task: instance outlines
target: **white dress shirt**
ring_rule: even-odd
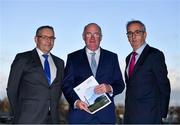
[[[98,67],[100,56],[100,47],[95,51],[93,51],[89,50],[86,46],[86,52],[88,59],[89,64],[91,65],[91,61],[92,55],[91,53],[96,53],[95,56],[95,58],[97,66]],[[113,96],[113,89],[110,84],[111,90],[112,91],[108,94],[111,96]]]
[[[46,54],[49,55],[48,58],[49,66],[50,66],[51,80],[51,84],[53,82],[56,76],[57,69],[52,58],[51,54],[50,53]],[[41,63],[43,67],[44,70],[44,64],[45,58],[41,55],[45,54],[38,48],[36,48],[38,54],[41,61]]]
[[[91,61],[92,55],[91,53],[97,53],[95,55],[95,59],[97,66],[98,67],[100,55],[100,48],[99,48],[95,51],[93,51],[89,50],[86,46],[86,52],[88,59],[89,64],[91,65]]]
[[[138,60],[142,52],[147,44],[145,41],[144,44],[139,48],[135,51],[137,53],[135,57],[135,65]],[[132,53],[131,55],[128,66],[126,70],[126,71],[129,77],[128,70],[129,72],[129,69],[130,61],[132,57]]]

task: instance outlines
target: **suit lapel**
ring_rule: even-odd
[[[147,45],[146,46],[142,52],[136,64],[135,64],[133,76],[134,75],[138,72],[139,69],[146,59],[149,53],[150,47],[151,46]]]
[[[96,73],[98,75],[100,71],[102,68],[102,66],[104,66],[103,62],[105,62],[102,60],[105,60],[104,51],[101,47],[100,50],[100,54],[99,61]]]
[[[93,75],[93,73],[92,73],[90,65],[88,59],[85,48],[82,50],[82,61],[81,62],[83,66],[81,66],[86,68],[84,69],[88,69],[86,70],[88,74]]]
[[[36,65],[41,67],[43,71],[43,68],[38,54],[36,50],[37,49],[33,49],[32,54],[32,59],[34,60],[32,60]]]
[[[130,59],[132,53],[131,53],[127,56],[126,60],[126,64],[125,73],[125,79],[128,80],[129,80],[128,74],[127,73],[127,69]]]
[[[48,80],[47,82],[46,77],[44,73],[43,67],[40,60],[39,56],[36,50],[35,48],[32,52],[32,63],[34,63],[38,68],[35,69],[39,72],[41,73],[39,73],[40,77],[43,81],[42,83],[45,83],[46,87],[48,84]]]
[[[134,76],[138,71],[141,66],[144,62],[148,55],[149,54],[150,46],[149,47],[148,43],[142,52],[138,60],[135,65],[133,74],[132,75],[131,80]],[[127,81],[130,80],[126,71],[129,63],[130,59],[132,53],[131,53],[127,56],[126,61],[125,76],[125,77]]]
[[[61,70],[59,69],[62,69],[58,63],[58,62],[53,54],[51,54],[51,56],[55,65],[57,70],[56,71],[56,76],[54,80],[53,80],[51,85],[56,84],[54,83],[58,83],[56,81],[60,80],[58,79],[61,75]]]
[[[59,65],[58,65],[56,60],[53,54],[51,54],[52,59],[55,65],[57,70],[56,71],[56,76],[53,81],[52,80],[52,84],[51,85],[56,82],[56,81],[58,77],[57,76],[60,76],[59,70],[57,69],[60,69]]]

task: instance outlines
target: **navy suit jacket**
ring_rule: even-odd
[[[169,102],[170,96],[170,83],[168,77],[167,79],[167,74],[168,74],[164,56],[162,52],[156,49],[151,47],[147,44],[140,56],[134,68],[134,72],[131,78],[129,79],[126,70],[125,73],[126,87],[127,87],[126,91],[125,106],[124,123],[151,123],[149,124],[156,123],[161,123],[161,119],[167,116]],[[127,68],[130,58],[131,53],[126,59],[126,68]]]
[[[16,123],[24,123],[29,124],[36,123],[46,123],[49,108],[50,106],[50,110],[52,118],[52,122],[55,123],[59,123],[59,113],[58,109],[60,97],[62,92],[60,86],[61,88],[61,82],[63,78],[64,70],[64,61],[59,58],[51,54],[53,60],[56,66],[57,70],[56,76],[52,84],[49,86],[48,82],[44,73],[44,71],[38,54],[35,48],[34,50],[22,53],[17,54],[11,66],[11,69],[8,82],[7,93],[12,111],[12,115],[14,116],[13,122]]]
[[[70,105],[69,123],[93,123],[92,121],[93,119],[97,119],[99,124],[100,123],[115,123],[115,107],[113,97],[116,95],[122,92],[124,88],[124,84],[118,61],[117,54],[111,52],[103,49],[101,49],[99,62],[96,74],[96,79],[98,83],[106,83],[111,85],[113,89],[113,96],[109,96],[112,102],[112,103],[103,109],[92,115],[84,111],[78,109],[74,109],[74,104],[77,99],[79,99],[78,95],[77,95],[73,89],[75,87],[92,75],[93,75],[90,67],[86,53],[85,48],[84,48],[68,55],[67,64],[66,64],[64,81],[63,84],[62,89],[65,96]]]

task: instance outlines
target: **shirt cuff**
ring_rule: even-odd
[[[77,109],[76,104],[78,100],[76,100],[74,104],[74,109]]]
[[[113,95],[113,89],[111,85],[109,85],[111,89],[111,92],[109,94],[112,98]]]

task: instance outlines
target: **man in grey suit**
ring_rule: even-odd
[[[141,21],[135,20],[127,23],[126,30],[127,28],[127,36],[131,46],[133,48],[133,52],[128,55],[126,59],[126,69],[125,73],[126,87],[125,111],[124,118],[124,123],[129,124],[159,124],[162,122],[162,118],[166,118],[168,110],[170,95],[170,84],[169,80],[167,76],[168,73],[163,52],[155,48],[149,46],[145,41],[147,34],[145,26]]]
[[[64,64],[63,60],[57,57],[50,53],[50,52],[54,45],[55,35],[53,27],[49,26],[42,26],[37,29],[35,38],[36,46],[33,50],[17,54],[11,66],[11,69],[9,77],[7,89],[7,93],[9,100],[12,112],[13,117],[13,123],[59,123],[58,107],[59,109],[59,100],[61,96],[61,82],[63,78],[64,70]]]

